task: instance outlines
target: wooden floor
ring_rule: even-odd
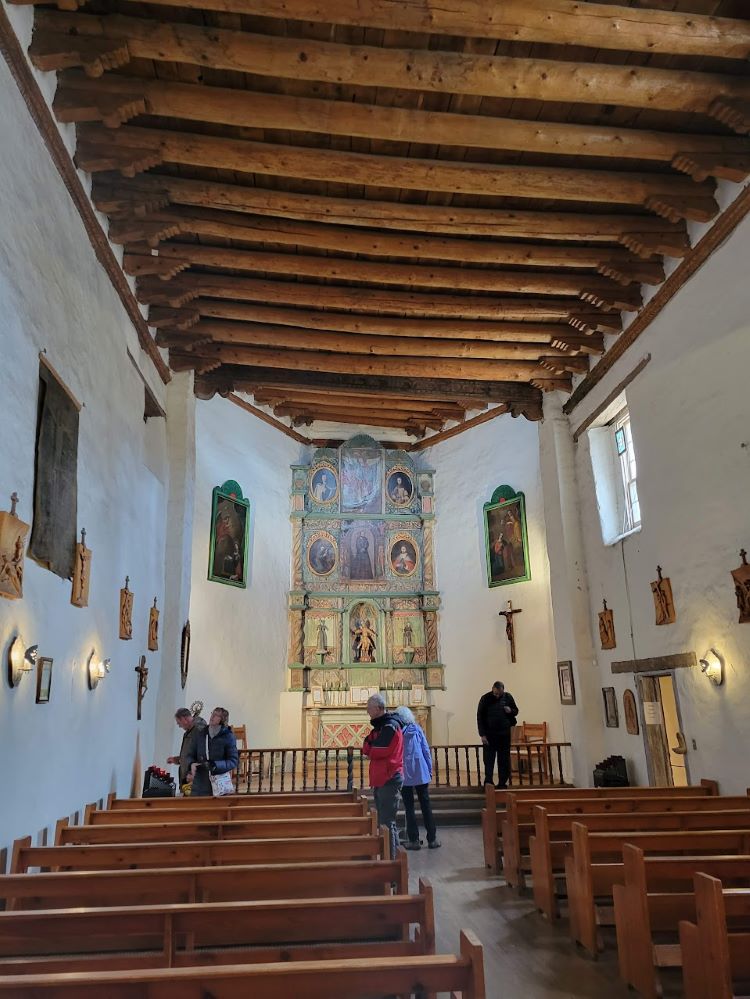
[[[441,849],[432,851],[426,848],[409,854],[411,890],[416,890],[418,877],[428,877],[434,886],[438,952],[454,952],[460,928],[472,928],[484,945],[487,999],[565,999],[570,996],[591,999],[625,999],[634,995],[618,980],[615,951],[611,949],[596,962],[585,958],[573,948],[563,924],[553,927],[537,913],[528,897],[520,898],[506,887],[501,878],[491,875],[483,865],[481,831],[477,826],[440,829]]]

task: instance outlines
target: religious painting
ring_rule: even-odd
[[[383,505],[382,490],[382,452],[379,448],[369,447],[357,447],[353,448],[342,448],[340,453],[341,473],[341,512],[372,513],[381,513]]]
[[[560,702],[564,705],[576,705],[576,699],[572,661],[561,661],[557,663],[558,680],[560,693]]]
[[[337,474],[333,466],[326,464],[312,467],[310,475],[310,498],[319,505],[326,505],[333,504],[338,499],[339,489]]]
[[[249,500],[244,498],[238,483],[230,479],[221,486],[213,489],[208,579],[228,585],[245,588],[247,584],[247,562],[249,542]]]
[[[345,522],[342,526],[341,541],[341,578],[356,581],[367,581],[383,579],[385,574],[385,550],[384,527],[383,522],[361,520]]]
[[[84,607],[88,606],[92,552],[85,544],[86,530],[81,529],[81,542],[76,545],[75,558],[71,596],[71,604],[78,607]]]
[[[48,703],[50,699],[51,682],[53,662],[52,658],[38,656],[36,664],[37,668],[36,685],[36,703]]]
[[[735,593],[739,615],[738,623],[750,623],[750,566],[747,561],[747,551],[743,548],[739,553],[742,561],[741,565],[736,569],[731,572],[735,588]]]
[[[394,574],[401,577],[410,577],[417,571],[419,562],[418,547],[414,539],[407,534],[402,534],[397,536],[391,545],[389,555],[391,569]]]
[[[602,650],[610,650],[616,648],[616,640],[613,611],[607,607],[607,601],[603,599],[603,610],[598,613],[600,641]]]
[[[619,717],[615,687],[606,687],[602,689],[605,718],[606,727],[619,728]]]
[[[122,640],[132,640],[132,619],[134,596],[133,592],[129,590],[129,577],[126,577],[125,586],[120,591],[119,614],[119,638]]]
[[[18,497],[14,492],[11,497],[11,511],[0,511],[0,596],[10,599],[20,599],[23,594],[23,583],[25,548],[29,525],[17,518],[16,509]]]
[[[327,532],[320,531],[313,534],[308,541],[307,554],[307,561],[310,571],[319,576],[327,576],[334,570],[337,560],[337,547],[335,538]]]
[[[483,506],[484,518],[486,561],[489,587],[529,580],[531,576],[529,559],[524,495],[506,485],[494,491],[491,502]]]
[[[656,626],[671,624],[677,620],[670,579],[662,577],[662,566],[657,566],[658,579],[650,583],[653,596],[655,609],[655,622]]]
[[[386,484],[386,491],[389,499],[396,507],[405,507],[411,504],[414,491],[414,485],[409,471],[404,466],[395,466],[388,472]]]
[[[639,724],[636,700],[634,692],[630,689],[625,689],[623,696],[623,705],[626,729],[628,734],[635,735],[639,735]]]
[[[157,599],[155,596],[153,605],[150,609],[149,613],[148,636],[147,646],[149,651],[158,651],[159,646],[158,643],[159,614],[157,607]]]

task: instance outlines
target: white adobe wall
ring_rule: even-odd
[[[447,690],[435,694],[433,742],[477,743],[476,710],[478,700],[497,678],[503,681],[520,706],[519,720],[549,722],[551,739],[563,739],[559,699],[542,500],[537,424],[505,415],[424,451],[423,465],[435,468],[436,517],[435,544],[437,586],[441,593],[440,640]],[[490,589],[487,584],[482,506],[489,501],[496,486],[508,484],[525,494],[532,580]],[[504,620],[497,615],[510,598],[523,612],[515,617],[517,662],[511,665]]]
[[[305,448],[219,396],[208,402],[199,402],[196,411],[197,468],[196,472],[190,615],[192,641],[189,677],[183,700],[188,704],[195,699],[203,700],[207,711],[219,704],[230,710],[230,722],[248,725],[248,739],[254,747],[279,746],[279,701],[286,686],[287,640],[287,596],[290,584],[291,530],[289,518],[292,463],[303,461]],[[212,494],[213,488],[232,478],[238,482],[251,504],[248,588],[242,589],[207,580]]]
[[[164,546],[168,472],[165,420],[143,421],[144,386],[126,352],[129,344],[138,357],[134,331],[105,273],[96,260],[80,220],[4,64],[0,61],[0,392],[3,405],[0,441],[0,509],[6,509],[13,489],[21,496],[19,515],[31,521],[39,356],[41,349],[82,404],[78,459],[78,528],[85,526],[94,557],[89,608],[80,609],[70,606],[71,585],[27,559],[23,600],[0,600],[0,718],[4,763],[0,771],[0,851],[22,834],[40,835],[59,817],[113,791],[126,796],[153,754],[155,691],[159,680],[160,654],[147,654],[151,671],[142,722],[136,722],[136,662],[146,650],[148,610],[155,594],[162,606],[165,592]],[[54,660],[50,704],[35,705],[35,680],[28,676],[16,690],[8,686],[6,662],[9,645],[18,632]],[[119,589],[128,573],[135,596],[134,640],[118,641]],[[88,691],[84,667],[92,646],[112,659],[112,672],[96,691]]]
[[[750,624],[739,625],[730,571],[739,565],[738,549],[750,547],[750,292],[747,261],[750,250],[750,219],[746,219],[572,414],[570,426],[576,429],[648,352],[653,359],[626,390],[637,459],[643,530],[608,548],[602,543],[587,438],[577,444],[575,463],[590,603],[589,618],[594,634],[603,596],[614,611],[618,648],[604,653],[595,642],[599,686],[615,685],[621,713],[620,729],[604,729],[600,710],[597,737],[603,739],[606,753],[619,753],[629,759],[635,780],[647,782],[642,736],[628,736],[622,721],[622,692],[634,687],[633,674],[611,676],[610,662],[694,650],[699,657],[712,645],[724,653],[730,665],[724,687],[716,689],[696,670],[676,670],[678,694],[689,751],[687,759],[693,781],[705,776],[720,778],[722,791],[743,793],[748,784],[747,757],[750,746]],[[650,584],[659,563],[671,579],[678,617],[675,625],[656,627]]]

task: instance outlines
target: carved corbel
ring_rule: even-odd
[[[181,308],[199,296],[199,287],[187,287],[177,282],[166,284],[160,281],[155,283],[152,278],[139,279],[136,286],[136,294],[139,302],[151,305],[167,306],[175,308]]]
[[[665,279],[663,265],[658,261],[636,261],[624,264],[613,261],[603,261],[598,267],[598,272],[624,286],[634,283],[645,283],[651,285],[661,284]]]
[[[613,308],[625,311],[635,311],[642,305],[642,296],[639,285],[631,286],[625,289],[620,289],[614,282],[611,289],[582,289],[578,296],[584,301],[599,308],[607,310]]]
[[[144,243],[147,247],[154,249],[163,241],[179,235],[185,231],[185,225],[177,220],[132,217],[128,219],[118,220],[110,222],[108,234],[110,241],[117,244]]]
[[[123,258],[123,267],[125,272],[133,276],[140,276],[153,275],[166,282],[171,280],[177,275],[190,267],[190,261],[183,258],[162,257],[148,253],[126,252]]]
[[[168,193],[158,186],[158,178],[142,177],[124,186],[118,174],[114,180],[100,175],[94,178],[92,186],[92,200],[96,208],[112,218],[130,220],[134,217],[139,218],[169,206],[170,202]]]
[[[637,233],[633,232],[623,233],[619,238],[619,242],[633,253],[643,258],[649,258],[655,254],[679,258],[684,257],[690,249],[690,245],[686,231],[670,233]]]
[[[586,373],[589,369],[589,364],[588,357],[582,356],[563,355],[561,356],[545,356],[539,358],[539,363],[541,367],[556,374],[563,374],[567,372],[580,373]]]
[[[739,134],[748,134],[750,130],[750,101],[739,98],[721,96],[714,99],[708,110],[709,116],[727,126]]]
[[[711,177],[727,180],[736,183],[742,183],[750,173],[750,156],[746,153],[717,153],[706,153],[702,154],[690,152],[676,154],[671,164],[673,168],[691,176],[694,181],[701,182]]]
[[[188,330],[200,321],[201,316],[197,309],[173,309],[158,307],[150,307],[147,320],[149,326],[163,330],[177,330],[184,331]]]
[[[645,203],[646,208],[663,218],[675,223],[685,220],[708,222],[718,213],[718,205],[713,197],[699,196],[674,196],[660,194],[650,196]]]
[[[146,98],[136,90],[121,94],[100,93],[93,89],[70,86],[58,87],[53,103],[53,110],[58,120],[65,123],[94,122],[102,122],[107,128],[117,128],[125,122],[146,112]]]
[[[97,78],[103,75],[105,71],[118,69],[131,61],[127,40],[75,35],[43,30],[35,30],[28,52],[32,63],[38,69],[45,72],[58,71],[73,68],[81,68],[88,77]]]
[[[140,147],[117,147],[101,143],[83,140],[78,142],[75,157],[76,166],[89,173],[116,170],[124,177],[131,178],[161,164],[163,160],[161,152],[157,149]]]

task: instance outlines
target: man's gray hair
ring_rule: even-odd
[[[175,718],[182,718],[193,717],[191,712],[187,707],[183,707],[178,709],[175,713]]]
[[[396,716],[403,726],[414,723],[416,720],[414,714],[408,706],[402,705],[394,710],[393,714]]]
[[[375,693],[368,698],[368,703],[371,703],[385,710],[386,704],[384,697],[379,693]]]

